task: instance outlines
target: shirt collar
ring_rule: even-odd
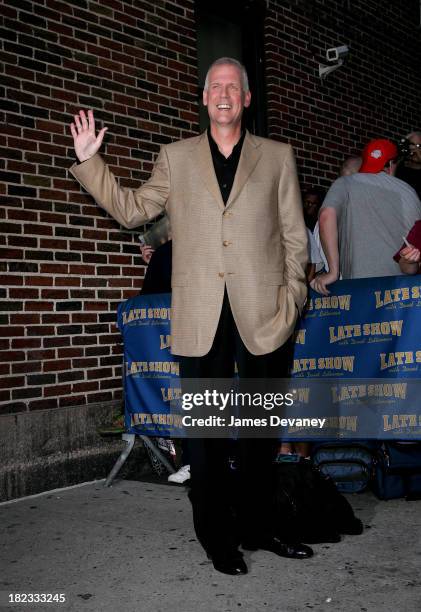
[[[219,149],[217,144],[213,138],[211,134],[210,127],[208,127],[207,130],[208,139],[211,150],[212,155],[218,154],[228,160],[240,153],[242,148],[246,132],[247,131],[243,129],[239,140],[233,148],[231,155],[227,158],[225,158]]]

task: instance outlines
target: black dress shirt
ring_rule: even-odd
[[[230,194],[237,169],[245,136],[245,132],[244,130],[238,142],[234,147],[231,155],[227,158],[220,152],[218,146],[212,137],[209,128],[207,132],[212,158],[215,172],[224,204],[226,204]]]

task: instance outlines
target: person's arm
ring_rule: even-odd
[[[401,271],[405,274],[413,275],[418,273],[420,270],[421,255],[420,250],[415,247],[411,245],[404,248],[399,252],[400,259],[399,260],[399,264]]]
[[[73,165],[69,170],[72,174],[86,190],[90,193],[97,203],[116,219],[120,224],[128,228],[133,228],[155,217],[164,210],[169,195],[170,183],[170,176],[168,159],[163,146],[154,167],[151,178],[139,188],[135,190],[124,188],[120,188],[114,175],[98,153],[106,128],[102,129],[96,137],[94,117],[92,111],[88,111],[88,119],[82,110],[79,114],[75,116],[75,123],[70,126],[76,154],[81,163]]]
[[[319,227],[321,244],[328,263],[329,272],[320,274],[315,277],[311,283],[311,287],[316,291],[324,295],[329,295],[328,285],[336,281],[339,277],[339,257],[338,238],[337,215],[336,210],[331,207],[326,207],[321,209],[319,217]]]

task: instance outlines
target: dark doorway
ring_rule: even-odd
[[[267,136],[265,84],[264,79],[263,32],[265,11],[265,0],[205,0],[196,0],[195,4],[198,36],[198,55],[200,126],[201,130],[207,129],[208,121],[207,113],[202,104],[202,93],[207,70],[210,64],[220,57],[227,56],[240,60],[245,66],[248,74],[252,100],[251,105],[244,114],[244,124],[252,133],[262,136]]]

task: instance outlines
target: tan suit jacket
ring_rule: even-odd
[[[170,219],[173,241],[172,288],[172,352],[177,355],[203,356],[211,349],[218,323],[226,285],[232,312],[242,340],[251,353],[260,355],[272,352],[285,342],[291,334],[306,297],[305,267],[307,262],[307,238],[292,146],[250,135],[247,131],[232,190],[226,205],[224,205],[214,170],[207,134],[176,142],[162,147],[149,180],[136,190],[120,188],[113,174],[98,154],[81,164],[72,166],[71,173],[100,205],[125,227],[135,228],[166,210]]]

